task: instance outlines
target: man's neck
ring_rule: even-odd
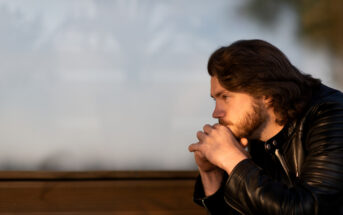
[[[265,142],[270,139],[276,135],[283,129],[285,125],[281,125],[276,122],[276,117],[274,111],[271,109],[269,109],[268,112],[268,117],[267,117],[262,129],[261,129],[260,133],[259,138],[261,141]]]
[[[284,127],[284,125],[280,125],[276,123],[272,124],[268,125],[270,126],[267,125],[264,130],[261,134],[259,139],[264,142],[265,142],[273,137],[279,133]]]

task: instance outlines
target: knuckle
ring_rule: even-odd
[[[202,131],[198,131],[196,135],[199,140],[203,138],[203,132]]]
[[[206,129],[210,129],[212,127],[208,124],[207,124],[203,126],[204,131]]]
[[[211,134],[213,130],[211,127],[207,127],[205,129],[204,127],[204,131],[208,134]]]

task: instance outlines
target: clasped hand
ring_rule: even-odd
[[[206,124],[203,128],[203,131],[197,131],[197,138],[199,142],[192,144],[188,148],[190,152],[194,152],[196,162],[200,170],[209,171],[217,167],[224,170],[229,174],[230,174],[233,168],[241,161],[249,157],[249,153],[243,148],[247,146],[248,142],[247,138],[242,138],[238,141],[233,134],[229,128],[219,124],[211,125]]]

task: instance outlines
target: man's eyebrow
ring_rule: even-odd
[[[220,95],[222,94],[226,91],[219,91],[221,92],[217,92],[214,96],[212,94],[211,97],[214,98],[222,96]]]

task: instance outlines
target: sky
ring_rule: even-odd
[[[324,49],[312,47],[297,37],[297,18],[290,8],[283,8],[275,26],[267,27],[256,21],[243,8],[248,1],[207,0],[171,1],[149,0],[16,0],[0,0],[0,148],[0,169],[35,170],[189,170],[196,169],[192,154],[187,151],[188,144],[196,142],[196,133],[204,124],[217,122],[211,116],[214,104],[210,97],[209,77],[206,70],[208,58],[215,49],[241,39],[263,39],[279,47],[300,70],[322,79],[325,84],[335,86],[330,73],[330,53]]]

